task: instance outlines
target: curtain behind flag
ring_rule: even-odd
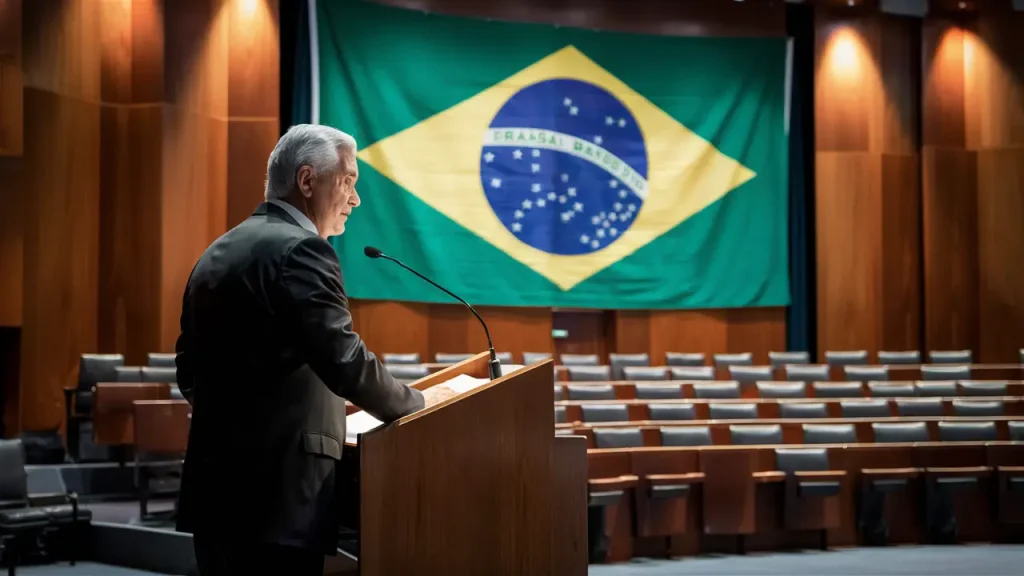
[[[785,124],[785,38],[692,38],[638,35],[440,16],[353,0],[318,0],[316,23],[320,122],[353,134],[359,142],[361,204],[343,236],[334,239],[350,297],[447,303],[448,298],[398,269],[365,259],[362,247],[373,244],[477,304],[615,308],[710,308],[788,305],[789,299],[787,260],[787,139]]]

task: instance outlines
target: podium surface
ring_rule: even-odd
[[[365,576],[405,574],[472,575],[584,575],[587,567],[586,502],[586,442],[582,437],[554,437],[553,392],[554,369],[551,360],[522,368],[386,425],[357,436],[359,509],[358,573]],[[461,374],[487,379],[488,353],[482,353],[411,384],[422,391],[442,384]]]

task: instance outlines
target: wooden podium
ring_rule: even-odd
[[[524,368],[364,434],[347,451],[358,456],[359,527],[357,572],[341,570],[329,556],[324,574],[358,573],[362,576],[425,575],[464,576],[533,575],[584,576],[587,570],[586,479],[586,443],[583,437],[555,437],[553,419],[553,366],[550,360]],[[463,374],[479,378],[488,378],[488,354],[482,353],[411,384],[422,391]]]

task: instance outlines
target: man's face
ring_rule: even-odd
[[[346,223],[353,209],[359,205],[360,201],[356,188],[358,177],[358,168],[354,157],[347,153],[341,152],[341,168],[336,175],[327,174],[315,179],[312,186],[312,193],[309,199],[309,205],[312,218],[322,237],[337,236],[344,232]]]

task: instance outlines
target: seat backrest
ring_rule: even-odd
[[[715,366],[753,365],[752,353],[746,352],[748,353],[720,353],[713,356]]]
[[[24,501],[27,496],[27,474],[25,468],[25,455],[22,441],[18,439],[0,439],[0,501]]]
[[[828,417],[827,407],[825,403],[817,402],[783,402],[778,405],[780,418],[791,419],[819,419]]]
[[[729,365],[728,369],[730,374],[730,378],[737,381],[746,382],[769,381],[773,379],[772,370],[772,366]]]
[[[496,359],[502,364],[513,364],[513,356],[511,352],[496,352]]]
[[[802,382],[759,382],[756,384],[760,398],[802,398],[806,397],[806,383]]]
[[[441,364],[455,364],[467,360],[476,354],[470,353],[450,353],[440,352],[435,354],[435,362]]]
[[[824,448],[790,448],[782,449],[775,449],[777,469],[788,474],[799,471],[824,471],[829,470],[828,450]]]
[[[834,366],[859,365],[865,365],[868,361],[868,354],[867,350],[854,350],[850,351],[826,351],[825,356],[827,364]]]
[[[175,367],[176,365],[175,361],[176,355],[175,353],[148,353],[147,358],[147,365],[154,367]]]
[[[706,358],[704,353],[670,352],[666,352],[666,366],[704,366],[706,362]]]
[[[611,368],[612,376],[615,380],[622,380],[626,379],[624,373],[623,368],[628,367],[647,367],[651,365],[648,353],[632,354],[609,353],[609,364]]]
[[[124,365],[124,357],[120,354],[82,354],[80,357],[78,387],[81,390],[90,390],[94,384],[100,382],[112,382],[116,381],[115,367]]]
[[[770,364],[774,367],[778,367],[790,364],[810,364],[810,354],[806,351],[795,351],[779,352],[769,351],[769,358]]]
[[[847,382],[839,383],[815,382],[813,384],[814,396],[820,398],[856,398],[863,397],[861,382]]]
[[[998,435],[996,426],[994,422],[947,422],[943,421],[938,423],[938,432],[939,440],[945,442],[953,441],[956,442],[975,442],[994,441],[998,439]]]
[[[879,418],[891,416],[888,402],[884,399],[865,399],[861,400],[844,400],[840,402],[840,410],[842,418]]]
[[[159,367],[153,367],[147,366],[141,368],[141,382],[152,383],[177,383],[177,374],[175,368]]]
[[[684,367],[674,366],[669,369],[669,375],[671,380],[697,381],[711,381],[715,380],[715,371],[714,367],[708,366],[688,366]]]
[[[1009,439],[1012,441],[1024,441],[1024,421],[1010,421],[1008,423]]]
[[[960,382],[960,394],[964,396],[1003,396],[1007,395],[1008,383],[1005,381],[974,381],[966,380]]]
[[[956,382],[951,380],[944,381],[916,382],[915,387],[918,396],[927,397],[950,397],[958,395]]]
[[[523,352],[523,361],[525,365],[535,364],[552,358],[552,354],[544,352]]]
[[[958,417],[993,416],[1002,416],[1005,412],[1003,400],[982,401],[954,399],[952,403],[953,415]]]
[[[612,375],[610,367],[606,365],[602,366],[585,366],[567,365],[568,376],[570,381],[607,381],[612,380]]]
[[[907,382],[895,383],[871,381],[867,383],[871,397],[911,397],[916,396],[916,390],[913,383]]]
[[[781,426],[777,424],[770,425],[730,425],[729,429],[733,445],[760,445],[783,444],[783,439]]]
[[[419,364],[385,364],[386,370],[396,379],[405,382],[409,382],[426,377],[429,373],[428,369],[425,365]]]
[[[554,413],[555,423],[567,423],[567,411],[565,406],[554,406]]]
[[[933,350],[928,353],[930,363],[935,364],[971,364],[973,355],[971,350]]]
[[[619,379],[630,381],[653,381],[666,380],[668,372],[666,368],[662,367],[651,367],[625,366],[622,370],[623,374]]]
[[[971,369],[969,365],[936,365],[922,365],[920,369],[921,371],[921,379],[928,381],[962,380],[971,378]]]
[[[27,494],[34,506],[65,503],[68,491],[62,475],[61,468],[52,466],[38,466],[27,470]]]
[[[829,366],[823,364],[821,365],[788,365],[785,367],[786,375],[786,380],[791,381],[809,382],[822,381],[828,381],[830,377]]]
[[[756,419],[759,417],[758,412],[758,405],[754,403],[709,403],[709,414],[711,419],[718,420],[743,419]]]
[[[381,358],[385,364],[421,364],[419,353],[384,353]]]
[[[643,437],[640,429],[632,427],[624,427],[622,428],[594,428],[593,430],[595,445],[598,448],[616,448],[639,447],[643,446]]]
[[[600,365],[600,360],[597,354],[561,354],[560,356],[561,364],[567,366],[596,366]]]
[[[566,386],[569,400],[611,400],[615,399],[614,387],[610,384],[600,385],[576,385],[570,384]]]
[[[682,388],[681,384],[638,384],[635,385],[635,397],[638,399],[677,399],[683,397]]]
[[[134,366],[117,366],[114,368],[115,372],[115,377],[114,382],[143,382],[142,378],[142,367]]]
[[[555,384],[553,388],[554,400],[557,401],[565,400],[566,396],[565,391],[563,386]]]
[[[920,351],[914,350],[908,351],[879,351],[878,358],[880,364],[889,365],[910,365],[921,364],[921,356]]]
[[[727,399],[740,398],[740,387],[738,382],[721,382],[719,383],[694,383],[693,388],[695,397],[699,399]]]
[[[622,404],[585,404],[581,406],[582,412],[582,418],[584,422],[625,422],[629,421],[628,413],[626,405]]]
[[[857,443],[856,431],[853,424],[837,424],[827,425],[803,424],[804,444],[840,444]]]
[[[709,426],[675,426],[673,427],[660,427],[661,443],[664,446],[708,446],[713,444]]]
[[[843,367],[845,380],[850,381],[885,381],[889,380],[889,370],[887,366],[868,366],[848,365]]]
[[[875,443],[902,443],[925,442],[930,440],[926,423],[922,422],[915,422],[913,423],[873,423],[872,427]]]
[[[683,420],[694,420],[696,416],[695,406],[691,404],[675,403],[651,403],[648,405],[649,411],[649,420],[656,421]]]
[[[188,445],[189,431],[191,423],[191,406],[184,400],[146,400],[133,402],[135,450],[140,453],[175,454],[184,455]]]
[[[901,417],[937,417],[943,415],[943,403],[941,398],[899,398],[895,400],[897,415]]]

